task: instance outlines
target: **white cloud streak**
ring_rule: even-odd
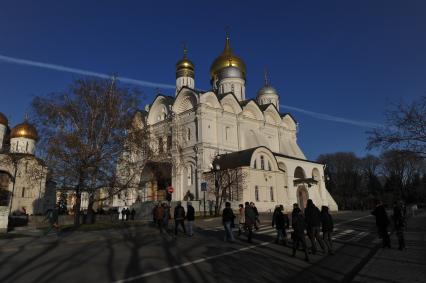
[[[285,105],[280,105],[281,107],[298,112],[305,114],[314,118],[324,120],[342,123],[348,124],[360,127],[367,128],[376,128],[385,127],[382,124],[365,121],[359,120],[354,120],[335,116],[327,114],[315,112],[303,109],[296,107]]]
[[[113,77],[112,75],[86,70],[59,65],[29,60],[7,56],[0,54],[0,61],[15,64],[36,67],[58,71],[63,72],[72,73],[87,76],[91,76],[105,79],[109,79]],[[129,78],[123,77],[117,77],[116,79],[121,82],[140,86],[147,87],[156,88],[173,89],[176,87],[173,85],[165,84],[146,81]]]

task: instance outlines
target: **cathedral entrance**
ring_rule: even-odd
[[[0,172],[0,206],[9,206],[9,202],[11,195],[11,194],[8,190],[10,180],[10,176],[7,172],[1,171]]]
[[[137,200],[142,201],[162,201],[166,200],[167,194],[167,187],[172,184],[172,164],[167,162],[148,162],[142,171],[141,176],[138,193]]]
[[[309,197],[308,192],[305,186],[303,185],[299,185],[297,191],[297,201],[299,206],[302,211],[306,208],[306,204]]]

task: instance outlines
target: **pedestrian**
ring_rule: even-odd
[[[306,226],[304,217],[301,210],[300,209],[297,204],[295,204],[293,209],[292,214],[293,242],[292,257],[295,257],[299,244],[301,244],[304,252],[305,254],[305,260],[309,262],[309,259],[307,249],[305,236],[305,232]]]
[[[332,235],[334,228],[333,218],[332,217],[329,212],[329,208],[326,206],[322,206],[321,209],[321,214],[320,214],[322,230],[323,235],[323,239],[327,247],[329,255],[330,254],[334,254],[333,250],[332,249]]]
[[[282,241],[283,245],[287,245],[287,240],[286,227],[288,227],[288,216],[283,213],[284,207],[281,205],[277,205],[274,211],[272,219],[272,227],[275,227],[277,232],[276,243],[278,244]]]
[[[193,207],[191,202],[188,202],[187,205],[187,215],[186,215],[188,230],[188,236],[192,237],[193,235],[193,226],[195,218],[195,212],[194,207]]]
[[[130,220],[130,215],[131,213],[129,208],[127,208],[126,211],[126,221]]]
[[[185,210],[182,206],[180,201],[178,201],[174,211],[175,227],[175,236],[177,236],[178,232],[178,226],[180,225],[182,228],[185,235],[186,233],[186,231],[184,223],[185,215]]]
[[[243,204],[239,204],[238,225],[239,223],[238,230],[238,236],[240,236],[242,231],[245,231],[245,212]]]
[[[155,221],[158,226],[161,234],[163,232],[164,214],[164,207],[160,205],[160,203],[159,202],[156,206],[155,211]]]
[[[252,243],[252,234],[253,226],[255,225],[256,221],[255,211],[253,209],[250,205],[249,202],[245,202],[245,210],[244,208],[245,214],[245,225],[246,229],[248,232],[248,242],[251,243]]]
[[[57,206],[56,208],[47,210],[45,220],[48,220],[49,224],[49,227],[45,234],[46,235],[52,230],[54,229],[56,234],[59,235],[59,231],[60,231],[58,222],[59,214],[58,216],[58,211],[59,207]]]
[[[153,208],[152,211],[152,217],[153,223],[154,225],[158,224],[156,222],[155,212],[158,206],[158,203],[156,203]]]
[[[405,242],[404,235],[405,222],[404,207],[402,202],[395,202],[394,204],[393,211],[393,215],[394,227],[398,241],[398,250],[402,250],[406,248]]]
[[[136,212],[134,208],[133,207],[130,213],[131,215],[131,220],[135,220],[135,216]]]
[[[259,223],[260,225],[259,214],[257,207],[256,207],[254,202],[250,202],[250,206],[251,206],[253,210],[255,215],[255,219],[254,226],[255,230],[259,230],[259,228],[257,224]]]
[[[323,253],[325,253],[325,245],[322,238],[321,239],[320,235],[321,215],[320,210],[316,207],[311,199],[307,199],[307,205],[305,209],[305,216],[307,227],[307,233],[311,243],[311,250],[313,254],[316,254],[317,250],[316,244],[317,240],[322,249]]]
[[[121,211],[122,218],[121,218],[123,222],[125,220],[126,216],[126,209],[124,208],[123,207]]]
[[[229,241],[233,242],[235,241],[232,229],[232,224],[234,220],[235,216],[231,208],[231,206],[230,202],[226,202],[225,204],[225,208],[223,209],[222,216],[222,222],[224,227],[225,233],[224,237],[224,241]]]
[[[375,216],[376,220],[376,224],[378,231],[379,237],[383,238],[382,239],[382,247],[384,248],[386,247],[391,248],[390,240],[387,228],[388,228],[389,222],[388,216],[386,212],[385,208],[383,204],[380,200],[375,200],[376,205],[375,209],[370,213]]]
[[[163,203],[162,205],[164,209],[163,228],[164,227],[168,232],[169,225],[169,221],[171,218],[170,210],[170,206],[166,203]]]

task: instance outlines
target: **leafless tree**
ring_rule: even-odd
[[[147,130],[143,127],[138,127],[135,117],[139,103],[140,93],[136,90],[119,87],[114,79],[110,80],[81,79],[75,81],[68,90],[62,93],[54,93],[44,97],[36,97],[32,103],[35,120],[41,139],[39,143],[53,179],[59,186],[72,189],[76,192],[75,225],[80,225],[80,215],[81,193],[85,191],[89,193],[89,205],[88,212],[92,214],[92,208],[99,190],[106,189],[109,195],[113,195],[129,186],[140,172],[142,158],[137,158],[147,152]]]
[[[411,151],[418,154],[424,158],[426,157],[426,96],[422,96],[418,101],[414,101],[410,104],[406,104],[401,102],[386,111],[386,124],[384,128],[379,128],[369,132],[369,135],[367,148],[370,149],[380,147],[384,149],[398,149]]]
[[[230,169],[226,169],[208,172],[204,173],[204,178],[208,185],[208,193],[214,196],[215,200],[215,215],[219,215],[223,202],[228,201],[238,201],[242,200],[243,195],[243,191],[246,181],[247,176],[247,172],[242,168],[232,168]]]

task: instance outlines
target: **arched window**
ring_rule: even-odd
[[[257,160],[255,158],[254,163],[254,169],[257,169]]]
[[[225,130],[225,140],[228,141],[230,137],[229,138],[230,132],[230,127],[226,127]]]
[[[265,166],[264,157],[265,156],[261,155],[260,160],[260,166],[262,170],[265,170]]]
[[[274,200],[274,193],[272,185],[270,188],[270,199],[272,203]]]
[[[26,143],[26,152],[28,152],[28,140]]]
[[[190,128],[187,128],[187,141],[190,141],[191,139],[191,132]]]
[[[272,169],[270,161],[268,159],[268,170],[271,171],[272,171]]]
[[[164,148],[163,139],[161,138],[159,138],[158,143],[158,147],[160,155],[162,152],[163,154]]]
[[[25,187],[22,187],[21,197],[23,197],[21,198],[25,197]]]
[[[258,202],[259,202],[259,190],[258,186],[255,186],[255,201]]]
[[[189,165],[187,168],[187,185],[192,185],[193,183],[193,170],[192,165]]]

